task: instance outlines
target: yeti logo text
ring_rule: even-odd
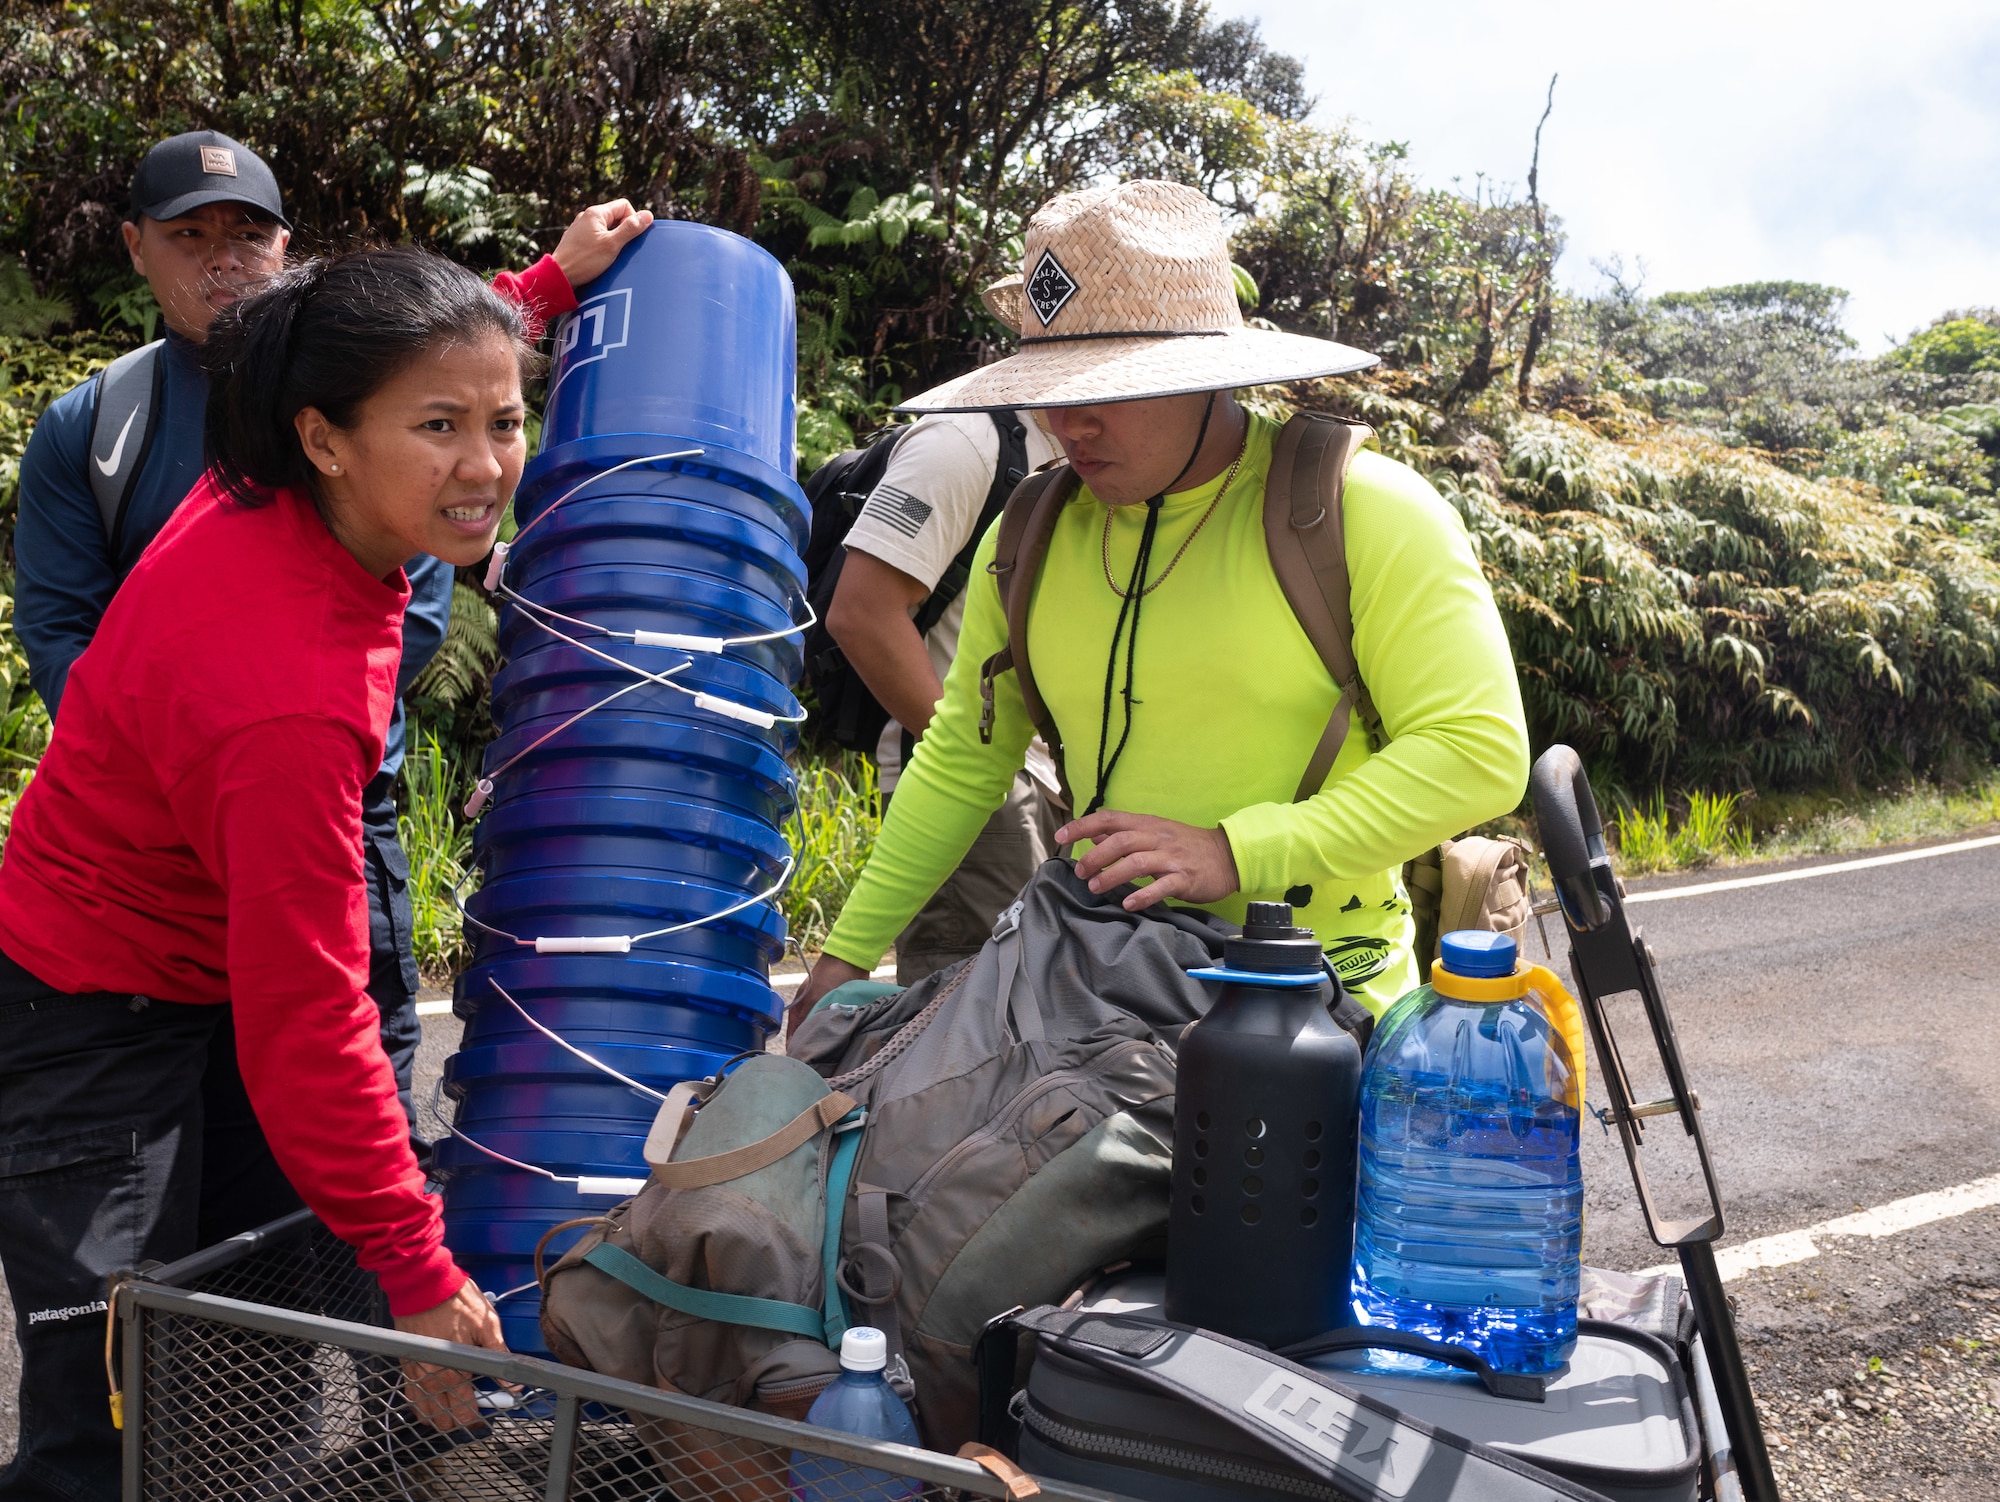
[[[555,361],[558,373],[547,394],[546,404],[552,406],[557,392],[570,375],[585,365],[604,359],[611,351],[624,347],[628,342],[631,289],[619,289],[585,300],[563,322],[557,334]]]
[[[1401,1499],[1409,1494],[1431,1453],[1430,1438],[1352,1400],[1281,1371],[1272,1372],[1243,1405],[1245,1411],[1262,1424],[1331,1462],[1337,1469],[1367,1484],[1370,1495]]]

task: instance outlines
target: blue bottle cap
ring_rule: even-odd
[[[1445,935],[1441,942],[1440,962],[1451,973],[1470,978],[1498,978],[1512,975],[1516,967],[1517,945],[1509,935],[1480,930],[1459,930]]]

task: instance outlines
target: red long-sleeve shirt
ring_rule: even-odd
[[[465,1280],[444,1246],[438,1204],[425,1195],[379,1033],[379,1011],[365,991],[369,954],[361,839],[362,790],[379,764],[394,696],[407,580],[373,578],[330,534],[305,495],[283,491],[261,509],[226,503],[205,477],[152,544],[114,597],[96,637],[71,670],[58,732],[17,809],[0,864],[0,948],[39,979],[65,992],[115,991],[186,1003],[233,1003],[238,1056],[249,1097],[277,1160],[304,1199],[380,1279],[395,1314],[417,1313],[447,1300]]]
[[[500,271],[493,279],[494,290],[517,304],[527,316],[529,338],[538,340],[547,322],[576,309],[578,302],[574,289],[552,254],[544,255],[522,273]]]

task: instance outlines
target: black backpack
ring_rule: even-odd
[[[816,739],[849,749],[874,753],[889,715],[845,657],[824,624],[845,561],[844,539],[887,469],[892,452],[912,424],[882,428],[861,446],[826,460],[805,482],[804,491],[813,513],[804,559],[808,576],[808,597],[816,619],[804,637],[805,674],[818,708],[808,724]],[[998,461],[981,513],[970,535],[912,620],[920,636],[933,628],[967,585],[976,546],[1027,472],[1026,429],[1015,412],[990,412],[999,437]]]

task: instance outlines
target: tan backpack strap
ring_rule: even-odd
[[[1469,838],[1453,842],[1443,868],[1444,876],[1438,927],[1440,935],[1462,929],[1487,929],[1490,904],[1489,896],[1503,860],[1511,854],[1510,847],[1498,840]]]
[[[1293,800],[1304,801],[1319,792],[1348,733],[1351,713],[1359,715],[1373,745],[1381,743],[1381,725],[1353,655],[1349,581],[1344,544],[1343,496],[1346,475],[1353,456],[1373,433],[1367,425],[1302,412],[1286,423],[1277,440],[1265,492],[1264,518],[1267,546],[1277,580],[1303,629],[1341,693]]]
[[[711,1186],[739,1178],[775,1163],[834,1125],[856,1107],[854,1099],[834,1091],[808,1107],[778,1131],[762,1139],[719,1154],[696,1159],[680,1160],[652,1166],[652,1180],[667,1189],[683,1189]]]
[[[1022,1502],[1041,1495],[1040,1483],[1000,1452],[978,1442],[967,1442],[957,1451],[958,1457],[975,1461],[1005,1486],[1010,1502]]]
[[[1057,519],[1080,485],[1074,471],[1065,463],[1034,473],[1023,480],[1008,499],[1000,521],[994,558],[988,569],[994,574],[1008,625],[1008,645],[985,661],[981,671],[981,741],[990,745],[994,715],[994,678],[1012,669],[1029,718],[1049,748],[1061,785],[1060,806],[1067,811],[1073,807],[1059,731],[1038,691],[1030,663],[1028,647],[1028,617],[1033,591]]]

